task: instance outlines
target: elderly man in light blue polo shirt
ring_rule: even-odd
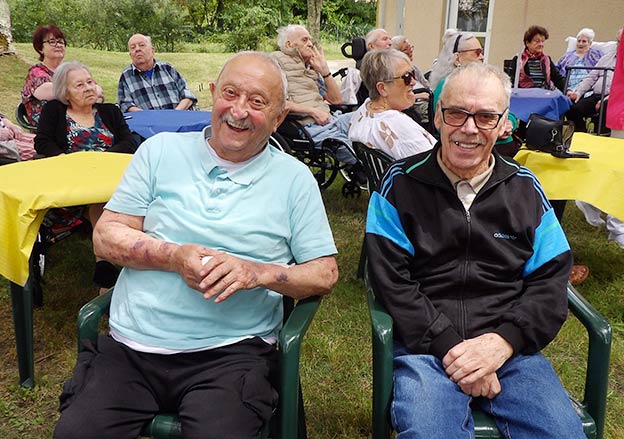
[[[91,375],[62,413],[55,431],[55,438],[101,437],[136,437],[145,421],[162,409],[179,413],[185,437],[220,438],[252,438],[270,417],[276,396],[268,378],[275,364],[275,343],[282,319],[282,295],[299,298],[329,293],[337,280],[336,250],[316,181],[305,166],[292,157],[266,145],[268,138],[285,116],[285,80],[278,65],[265,54],[245,51],[228,60],[211,90],[214,103],[211,126],[200,133],[165,133],[152,137],[138,150],[94,231],[95,253],[124,266],[114,290],[110,315],[110,334],[98,340],[98,352],[91,361]]]

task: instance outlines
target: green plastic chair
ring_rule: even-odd
[[[585,434],[591,439],[602,439],[604,430],[608,378],[612,333],[608,321],[580,295],[572,285],[568,284],[568,301],[570,309],[587,330],[589,337],[589,347],[583,400],[579,402],[571,398],[572,405],[582,421]],[[367,286],[367,293],[373,340],[373,404],[372,421],[373,439],[389,439],[391,434],[390,415],[389,417],[393,385],[393,323],[392,318],[376,298],[371,288]],[[503,438],[496,425],[493,418],[475,406],[473,412],[475,427],[475,435],[476,439],[495,438]]]
[[[298,301],[295,306],[291,298],[284,298],[284,306],[285,322],[279,336],[279,381],[278,386],[279,398],[278,407],[271,420],[265,427],[261,433],[260,438],[264,439],[268,437],[279,439],[306,439],[306,432],[305,415],[299,377],[299,363],[301,342],[321,302],[321,298],[316,296]],[[85,304],[80,310],[78,317],[78,352],[85,350],[81,340],[90,340],[96,344],[100,322],[103,317],[108,315],[113,289]],[[182,439],[181,425],[176,414],[168,413],[163,413],[156,416],[144,426],[141,432],[141,437],[150,437],[156,439]]]

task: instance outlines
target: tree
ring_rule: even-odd
[[[15,50],[13,44],[13,38],[11,32],[11,22],[10,9],[7,0],[0,0],[0,54],[14,54]]]
[[[321,12],[323,0],[307,0],[308,9],[307,22],[307,28],[311,36],[313,41],[319,41],[320,33]]]

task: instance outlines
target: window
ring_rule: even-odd
[[[494,5],[495,0],[447,0],[447,28],[457,28],[461,30],[473,33],[480,41],[485,51],[485,62],[487,62],[489,53],[489,46],[492,24]]]

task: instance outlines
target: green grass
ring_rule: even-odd
[[[353,439],[370,437],[371,391],[371,344],[363,281],[355,278],[363,231],[367,198],[366,193],[360,199],[346,199],[341,196],[339,184],[335,183],[323,196],[339,251],[338,260],[341,278],[333,293],[324,300],[304,343],[302,373],[309,437],[313,439]],[[75,324],[78,308],[97,294],[90,278],[94,265],[89,237],[74,235],[51,249],[44,287],[45,307],[35,310],[35,363],[37,385],[34,390],[24,390],[17,385],[17,363],[7,282],[0,282],[0,438],[50,438],[57,418],[58,397],[63,383],[70,375],[76,356]],[[594,229],[584,222],[580,213],[569,203],[563,223],[577,262],[587,264],[591,270],[590,276],[578,289],[613,324],[614,336],[609,393],[606,437],[612,439],[624,438],[624,346],[622,339],[624,332],[624,251],[607,241],[605,229]],[[582,394],[586,338],[578,321],[571,317],[546,353],[553,361],[565,385],[575,397]],[[0,57],[0,112],[13,115],[27,68],[35,59],[33,50],[27,44],[18,44],[18,57]],[[103,86],[109,101],[114,101],[116,84],[120,71],[128,62],[127,54],[69,48],[67,59],[78,59],[91,67],[96,78]],[[227,54],[176,53],[160,55],[180,69],[196,94],[200,83],[206,84],[214,79]],[[209,99],[207,94],[198,96],[202,107],[208,109]]]

